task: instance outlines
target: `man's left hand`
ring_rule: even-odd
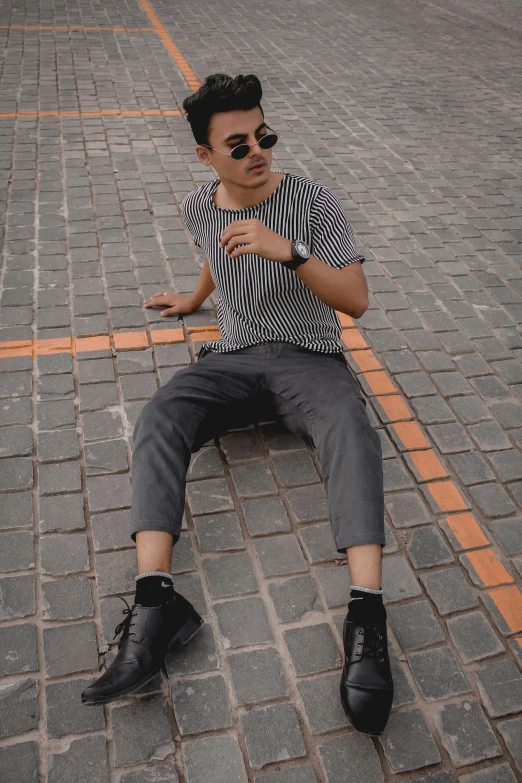
[[[291,246],[291,240],[285,238],[274,232],[257,219],[233,221],[222,233],[219,247],[225,247],[228,255],[233,258],[243,255],[254,254],[275,262],[284,262],[292,259]]]

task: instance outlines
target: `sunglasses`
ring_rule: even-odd
[[[274,132],[272,132],[262,136],[258,141],[251,145],[244,143],[240,144],[232,149],[230,153],[224,152],[209,145],[202,145],[226,155],[231,156],[233,159],[238,160],[244,159],[249,154],[251,147],[258,145],[262,149],[266,150],[272,148],[277,142],[280,136]]]

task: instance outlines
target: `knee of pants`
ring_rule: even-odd
[[[135,443],[141,429],[149,434],[158,431],[163,431],[168,427],[171,431],[182,418],[181,411],[178,414],[178,406],[171,400],[165,400],[156,392],[146,405],[141,410],[136,421],[133,432],[133,439]]]
[[[381,443],[379,435],[370,422],[366,409],[366,401],[361,396],[346,395],[344,398],[337,400],[335,404],[327,407],[324,413],[326,428],[332,432],[359,441],[369,443],[381,454]]]

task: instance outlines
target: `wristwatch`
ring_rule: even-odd
[[[294,270],[299,266],[307,262],[310,256],[310,251],[307,245],[301,240],[297,239],[292,241],[291,248],[292,260],[286,262],[282,262],[282,265],[290,269]]]

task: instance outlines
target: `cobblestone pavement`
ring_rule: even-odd
[[[161,783],[336,783],[393,780],[432,783],[508,783],[522,777],[522,334],[522,101],[520,95],[520,6],[518,2],[310,0],[224,2],[139,0],[0,0],[0,192],[3,226],[0,340],[0,780],[10,783]],[[368,410],[383,442],[388,540],[383,568],[396,682],[395,708],[384,736],[374,741],[351,730],[340,707],[337,693],[342,651],[340,632],[348,594],[348,568],[334,551],[317,461],[305,445],[272,424],[232,433],[201,451],[191,466],[184,530],[171,564],[177,587],[207,619],[201,632],[142,693],[104,708],[81,707],[78,694],[98,671],[100,649],[110,642],[123,606],[117,595],[133,596],[135,554],[129,534],[131,436],[137,414],[156,388],[193,359],[199,343],[217,330],[211,305],[177,323],[141,306],[151,293],[173,286],[180,292],[192,291],[201,262],[180,219],[179,200],[212,174],[198,162],[180,103],[206,74],[219,70],[259,74],[265,87],[264,111],[283,136],[275,157],[282,169],[312,177],[338,193],[368,259],[365,267],[372,293],[370,308],[357,325],[344,318],[347,357],[368,398]]]

